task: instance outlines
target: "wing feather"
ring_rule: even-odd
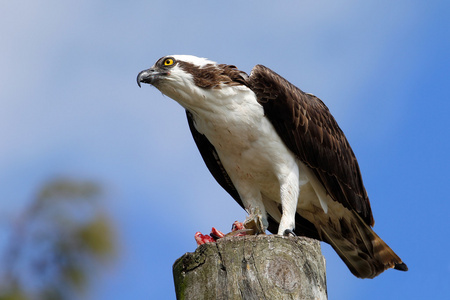
[[[306,165],[311,168],[332,199],[341,203],[347,208],[356,211],[367,224],[373,226],[374,222],[367,193],[364,187],[358,163],[354,154],[344,134],[324,103],[320,99],[313,95],[305,93],[268,68],[261,65],[256,65],[246,82],[247,86],[255,92],[259,103],[263,106],[266,115],[287,147]]]

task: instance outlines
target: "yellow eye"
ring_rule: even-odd
[[[174,61],[172,58],[166,58],[163,63],[165,65],[163,66],[168,66],[173,65]]]

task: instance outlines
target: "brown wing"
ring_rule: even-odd
[[[265,113],[288,148],[305,164],[312,169],[332,199],[341,203],[346,207],[356,211],[368,225],[373,226],[374,222],[367,193],[364,187],[359,167],[355,156],[344,134],[324,103],[319,98],[305,93],[271,70],[261,65],[256,65],[246,83],[251,90],[256,94],[258,101],[264,108]]]

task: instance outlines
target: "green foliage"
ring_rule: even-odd
[[[16,221],[11,231],[11,238],[5,253],[4,267],[0,276],[0,300],[44,299],[49,300],[75,299],[86,290],[90,279],[102,263],[108,262],[114,257],[114,234],[110,220],[101,206],[100,195],[100,188],[92,182],[79,182],[61,179],[49,183],[42,188],[35,198]]]
[[[80,227],[76,235],[77,237],[91,254],[96,256],[99,259],[103,259],[109,257],[113,252],[113,239],[112,241],[113,234],[111,230],[110,223],[108,219],[105,215],[99,215],[89,223],[84,226]]]
[[[29,298],[25,296],[21,290],[17,289],[10,289],[12,290],[2,291],[2,294],[0,294],[0,300],[25,300],[29,299]]]

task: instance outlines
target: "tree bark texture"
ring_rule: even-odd
[[[173,271],[177,300],[221,300],[242,299],[246,300],[261,299],[273,300],[280,299],[327,299],[325,258],[321,255],[320,242],[309,238],[301,237],[284,237],[276,235],[260,235],[226,238],[219,239],[216,243],[207,243],[199,246],[195,252],[185,254],[174,263]]]

